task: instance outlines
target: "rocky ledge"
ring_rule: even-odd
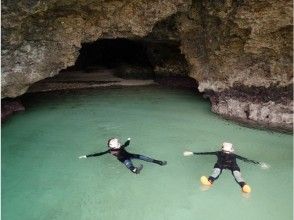
[[[293,90],[291,87],[278,90],[275,88],[265,88],[236,86],[232,89],[217,93],[212,91],[206,93],[206,96],[209,97],[212,104],[212,111],[226,118],[230,119],[256,127],[272,128],[279,131],[288,132],[293,130],[293,100],[291,99]]]

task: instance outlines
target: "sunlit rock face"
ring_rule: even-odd
[[[292,0],[221,0],[211,1],[207,0],[197,1],[184,0],[146,1],[104,1],[90,0],[8,1],[2,1],[2,97],[15,97],[24,93],[31,84],[47,77],[53,76],[63,69],[74,64],[79,54],[81,43],[92,42],[98,39],[114,39],[118,38],[151,40],[177,45],[178,49],[183,56],[175,59],[168,55],[177,49],[161,44],[158,48],[162,52],[162,56],[155,53],[157,45],[151,42],[148,52],[156,74],[164,74],[172,72],[187,72],[189,76],[198,81],[199,91],[203,92],[210,98],[212,105],[212,111],[232,119],[248,123],[286,130],[290,130],[292,126],[293,104],[292,98],[293,56],[292,44],[293,40],[292,29]],[[163,57],[166,62],[158,62]]]

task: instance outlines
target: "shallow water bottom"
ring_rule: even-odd
[[[112,219],[145,220],[214,219],[264,220],[278,219],[289,220],[293,218],[293,152],[291,135],[247,128],[222,119],[210,112],[210,103],[191,91],[167,89],[156,87],[138,87],[132,88],[103,89],[65,93],[37,94],[25,97],[26,111],[17,114],[2,125],[2,220],[27,219],[63,219]],[[182,157],[183,150],[200,151],[217,151],[224,140],[234,143],[237,154],[253,159],[266,162],[272,166],[264,171],[257,166],[238,161],[242,174],[252,189],[252,193],[244,197],[230,172],[224,171],[213,187],[207,190],[200,186],[199,178],[203,175],[209,176],[216,160],[215,156],[204,156]],[[99,157],[79,160],[77,156],[105,150],[107,138],[116,136],[125,141],[128,137],[132,138],[128,151],[141,154],[168,161],[167,167],[135,160],[136,165],[143,164],[144,168],[139,175],[132,174],[110,154]]]

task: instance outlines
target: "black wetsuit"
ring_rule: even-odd
[[[133,166],[131,159],[138,159],[143,160],[148,162],[152,162],[160,165],[164,165],[167,163],[164,161],[156,160],[142,155],[129,153],[125,149],[130,143],[130,141],[128,140],[118,149],[109,149],[103,152],[92,154],[86,155],[86,157],[94,157],[103,155],[109,153],[116,157],[120,162],[124,163],[127,167],[129,169],[134,173],[139,173],[140,171],[141,170]],[[141,164],[141,168],[142,170],[142,166]]]
[[[195,152],[192,154],[199,155],[216,155],[217,157],[217,161],[214,166],[214,173],[208,178],[211,183],[217,179],[222,172],[223,169],[229,169],[232,173],[236,180],[238,184],[242,187],[246,184],[245,183],[242,178],[240,173],[240,169],[236,161],[238,159],[239,159],[245,162],[248,162],[256,164],[260,164],[260,162],[248,159],[233,153],[226,153],[222,151],[218,151],[214,152],[203,152],[195,153]],[[218,172],[217,168],[218,169],[220,170]]]
[[[127,141],[118,149],[109,149],[103,152],[101,152],[93,154],[86,155],[86,157],[93,157],[100,156],[105,154],[110,153],[116,157],[117,157],[117,159],[121,161],[121,162],[125,160],[126,159],[130,158],[132,154],[131,154],[125,150],[125,146],[126,148],[130,143],[129,139],[128,141]]]

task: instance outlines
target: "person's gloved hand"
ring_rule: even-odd
[[[185,156],[189,156],[193,155],[193,152],[189,151],[184,151],[183,154]]]
[[[79,159],[84,159],[88,157],[85,155],[81,155],[83,156],[79,156]]]
[[[130,137],[126,140],[130,141],[132,139]]]
[[[269,169],[270,167],[270,165],[266,163],[262,162],[261,161],[260,166],[262,169]]]

